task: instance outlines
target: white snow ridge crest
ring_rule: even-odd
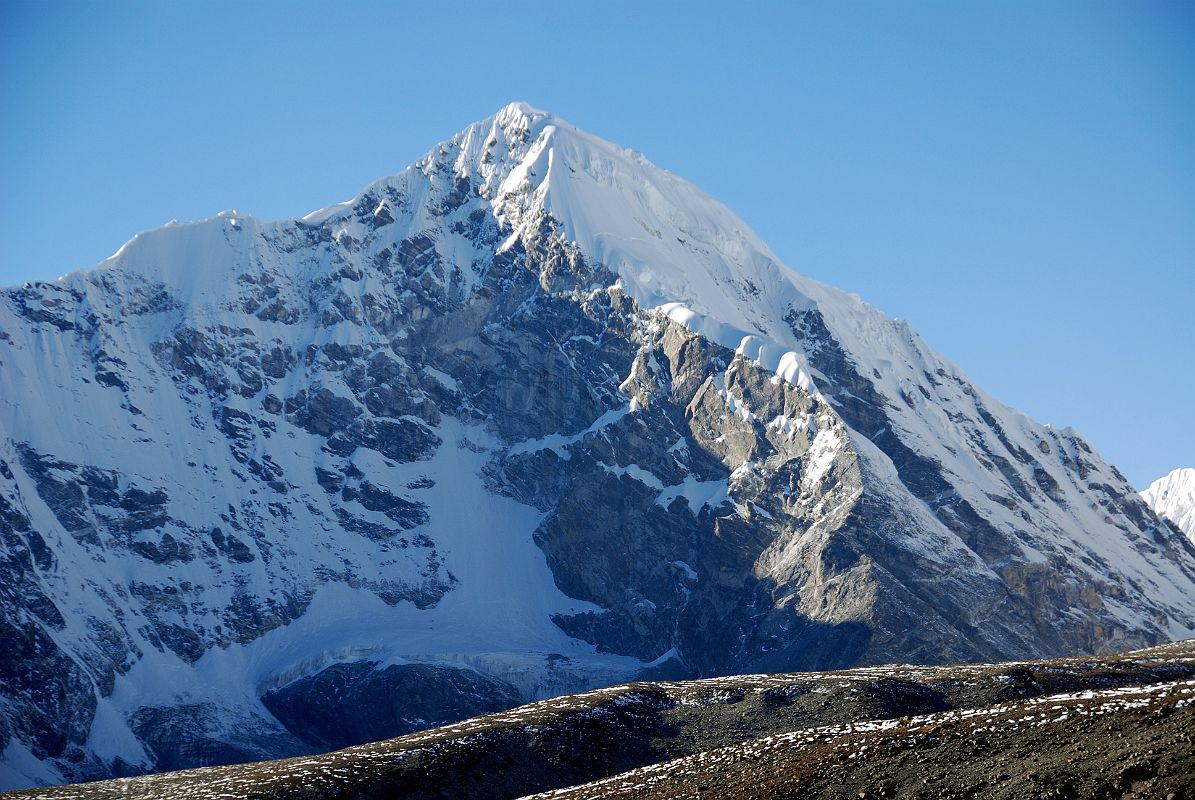
[[[404,733],[541,698],[636,678],[835,668],[861,663],[994,660],[1151,645],[1195,630],[1195,553],[1075,431],[1041,426],[990,397],[908,328],[850,295],[793,273],[725,206],[643,158],[523,104],[510,104],[349,201],[291,220],[268,222],[234,212],[141,233],[95,269],[0,292],[0,678],[1,788],[308,753]]]

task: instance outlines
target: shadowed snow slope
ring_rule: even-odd
[[[860,663],[1018,658],[1157,644],[1195,629],[1195,549],[1074,431],[1039,425],[988,396],[909,329],[854,297],[791,272],[725,206],[642,158],[523,104],[511,104],[350,200],[298,219],[270,222],[233,212],[141,233],[95,269],[0,292],[0,788],[293,755],[414,731],[526,701],[631,679],[842,667]]]

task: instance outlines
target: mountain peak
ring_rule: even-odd
[[[410,168],[376,182],[352,199],[299,219],[266,222],[235,212],[142,233],[99,269],[0,293],[0,651],[30,654],[0,697],[6,720],[0,786],[194,765],[196,758],[258,759],[341,747],[569,691],[650,676],[845,667],[861,661],[960,661],[1151,644],[1195,631],[1195,552],[1148,512],[1132,487],[1076,435],[1042,427],[993,400],[911,331],[853,296],[792,273],[725,205],[638,155],[519,102],[443,141]]]
[[[687,326],[733,349],[747,336],[760,337],[770,343],[768,360],[774,368],[792,347],[784,315],[794,307],[810,306],[814,295],[838,299],[842,294],[789,271],[739,217],[699,188],[658,167],[641,154],[584,131],[550,113],[516,101],[432,150],[421,164],[424,168],[450,159],[454,174],[477,180],[480,194],[490,200],[494,215],[518,233],[523,220],[533,225],[543,215],[550,216],[560,237],[579,248],[587,258],[617,273],[625,289],[642,307],[664,309]]]
[[[504,126],[525,123],[529,125],[541,120],[549,118],[556,118],[551,113],[534,107],[523,101],[512,101],[499,110],[494,116],[495,121]]]
[[[1178,468],[1153,482],[1146,490],[1141,493],[1147,504],[1158,514],[1174,522],[1195,543],[1195,468]]]

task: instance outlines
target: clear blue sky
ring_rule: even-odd
[[[100,261],[139,230],[232,208],[270,218],[298,215],[348,197],[374,179],[399,170],[440,140],[518,98],[645,154],[729,204],[795,270],[853,291],[894,316],[905,317],[935,346],[1001,399],[1042,421],[1075,426],[1138,485],[1195,459],[1195,6],[1186,2],[698,3],[579,2],[333,3],[327,2],[73,3],[0,1],[0,285],[49,278]]]

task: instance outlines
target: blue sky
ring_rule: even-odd
[[[350,196],[373,179],[398,171],[440,140],[516,98],[552,111],[582,128],[636,149],[727,203],[796,271],[856,292],[877,307],[909,320],[929,342],[1002,400],[1042,421],[1077,427],[1138,486],[1175,467],[1195,464],[1195,7],[1181,2],[598,3],[46,2],[0,0],[0,285],[49,278],[99,262],[139,230],[232,208],[270,218],[299,215]]]

